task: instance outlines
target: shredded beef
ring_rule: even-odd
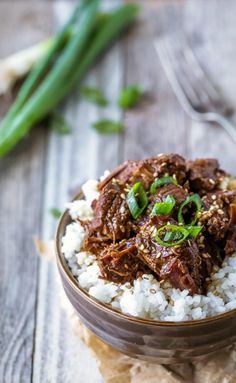
[[[164,247],[158,244],[154,238],[156,229],[160,228],[168,222],[172,224],[177,224],[174,220],[161,216],[154,216],[149,221],[140,231],[140,232],[136,237],[136,243],[138,248],[138,252],[137,256],[145,263],[159,276],[161,280],[168,280],[174,287],[182,289],[188,289],[192,294],[201,292],[203,288],[204,275],[203,270],[204,258],[202,258],[196,243],[192,238],[184,242],[183,245],[176,247]]]
[[[127,161],[122,165],[118,167],[103,181],[99,185],[99,189],[101,189],[115,178],[121,181],[125,184],[132,185],[136,182],[141,181],[145,188],[149,188],[151,184],[157,177],[161,177],[165,175],[171,176],[175,175],[176,178],[180,184],[184,183],[186,176],[186,164],[184,158],[176,154],[166,155],[161,155],[150,159],[138,161]]]
[[[119,283],[132,282],[144,273],[152,273],[160,281],[167,281],[173,286],[182,290],[187,288],[191,294],[204,292],[207,279],[210,275],[214,265],[220,266],[225,256],[236,252],[236,190],[220,190],[220,183],[225,176],[225,172],[220,169],[217,159],[200,159],[186,163],[185,159],[176,154],[163,155],[140,161],[128,161],[114,169],[108,177],[99,184],[100,195],[98,200],[93,202],[94,217],[91,222],[83,222],[87,234],[82,248],[95,254],[101,271],[102,278]],[[178,226],[178,214],[180,205],[195,193],[200,194],[202,207],[197,216],[197,222],[193,224],[202,226],[201,232],[195,237],[189,236],[177,246],[166,246],[158,244],[155,235],[158,229],[169,223]],[[131,187],[138,181],[142,183],[148,200],[148,206],[136,220],[132,218],[127,201],[127,195]],[[173,196],[175,200],[175,206],[169,215],[151,215],[154,203],[165,202],[168,196]],[[154,180],[165,176],[171,176],[177,181],[177,185],[169,184],[157,188],[155,195],[150,193],[150,187]],[[196,214],[196,206],[192,203],[185,205],[183,212],[186,228]]]
[[[150,269],[140,260],[137,257],[137,249],[134,238],[128,240],[123,240],[117,244],[112,244],[104,249],[98,257],[97,257],[101,272],[103,278],[118,283],[132,282],[136,278],[144,273],[150,273]]]
[[[236,252],[236,225],[230,228],[228,233],[227,236],[225,248],[224,248],[226,255],[231,255],[231,254]]]
[[[235,200],[236,196],[236,192],[232,191],[218,191],[214,193],[209,193],[202,197],[203,211],[199,217],[199,223],[204,226],[204,229],[212,236],[215,241],[219,241],[223,239],[229,227],[230,223],[230,207],[231,203]]]
[[[87,234],[83,250],[99,252],[103,246],[103,242],[108,243],[111,241],[115,242],[124,238],[129,238],[132,226],[131,221],[131,217],[125,196],[125,189],[123,184],[116,182],[111,182],[104,187],[96,204],[94,211],[94,219],[86,226]]]
[[[198,159],[194,161],[189,161],[187,164],[189,176],[189,180],[190,186],[193,191],[197,191],[201,193],[214,190],[217,186],[221,179],[225,174],[219,167],[219,162],[215,159]]]

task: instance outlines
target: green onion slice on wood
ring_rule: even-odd
[[[152,210],[151,215],[170,215],[174,207],[176,202],[174,197],[170,195],[168,195],[165,200],[164,202],[160,202],[156,203],[155,204]]]
[[[196,211],[194,217],[190,223],[187,223],[188,224],[192,226],[195,224],[198,218],[198,213],[201,211],[202,205],[200,196],[198,194],[194,194],[186,199],[181,205],[178,212],[178,222],[182,224],[186,224],[186,223],[184,220],[183,213],[183,209],[188,205],[195,204],[196,208]]]
[[[160,178],[155,180],[152,184],[150,188],[150,190],[151,194],[155,194],[158,188],[164,185],[170,184],[174,184],[177,185],[177,181],[173,177],[167,176]]]
[[[148,204],[148,200],[143,186],[141,182],[136,182],[132,187],[127,196],[127,201],[129,209],[133,218],[136,219],[140,216],[147,206]]]

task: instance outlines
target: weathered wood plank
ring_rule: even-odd
[[[236,10],[236,2],[230,1],[227,7],[222,8],[223,2],[212,1],[200,7],[194,7],[189,4],[186,5],[184,15],[185,21],[185,27],[191,37],[196,54],[205,68],[208,70],[215,82],[220,88],[223,93],[229,100],[233,108],[236,103],[236,97],[235,90],[236,80],[234,74],[234,65],[236,58],[235,48],[236,40],[236,32],[235,23],[233,20],[233,15]],[[202,125],[195,123],[191,123],[188,135],[189,150],[193,157],[200,156],[206,156],[217,157],[224,168],[236,175],[234,156],[235,150],[235,144],[229,136],[220,127],[207,124]],[[221,16],[216,18],[220,11]],[[204,22],[204,28],[200,27]],[[234,118],[235,125],[236,127],[236,119]],[[189,20],[192,19],[192,24]]]
[[[39,126],[6,158],[0,161],[0,234],[1,240],[0,265],[0,382],[7,383],[29,382],[32,371],[32,359],[34,339],[36,294],[37,286],[38,263],[33,244],[33,235],[37,234],[39,230],[42,180],[44,171],[44,149],[46,141],[46,131]],[[39,40],[49,33],[50,5],[40,4],[33,6],[27,1],[14,3],[15,13],[12,12],[12,4],[8,2],[0,2],[0,53],[1,57]]]
[[[90,73],[86,81],[90,85],[101,87],[112,102],[110,106],[104,110],[79,99],[79,92],[75,91],[66,104],[60,108],[60,113],[64,113],[73,130],[72,136],[62,137],[51,134],[46,159],[46,169],[43,212],[42,237],[47,238],[52,238],[55,230],[55,223],[47,212],[50,207],[55,206],[64,208],[64,204],[70,197],[69,192],[88,178],[98,177],[104,169],[115,166],[118,161],[118,151],[120,138],[116,136],[111,137],[99,135],[89,127],[94,120],[104,117],[119,119],[119,112],[115,104],[121,87],[122,75],[121,48],[118,43],[109,53]],[[33,376],[33,382],[38,383],[48,382],[53,383],[79,381],[89,383],[101,383],[102,379],[100,375],[95,361],[81,341],[72,333],[71,326],[64,312],[61,308],[57,278],[55,267],[42,260],[40,267],[40,274],[38,294],[37,320]],[[65,2],[54,3],[54,14],[56,27],[63,24],[73,4]]]
[[[136,108],[125,113],[125,119],[127,127],[125,134],[124,153],[125,158],[133,158],[138,159],[152,156],[159,153],[176,151],[185,155],[186,149],[185,128],[186,122],[186,118],[176,103],[176,99],[169,87],[154,47],[154,37],[158,36],[158,32],[161,24],[166,26],[162,12],[166,9],[164,1],[160,7],[160,3],[149,2],[148,5],[144,6],[140,22],[135,29],[132,30],[126,41],[126,84],[136,83],[144,86],[148,91],[150,100],[148,100]]]
[[[148,1],[144,5],[143,25],[139,25],[130,38],[127,39],[127,62],[126,82],[138,82],[147,86],[153,94],[154,102],[145,107],[126,113],[126,119],[128,127],[125,138],[125,157],[144,157],[160,152],[169,152],[174,151],[185,154],[189,157],[211,156],[219,158],[222,166],[235,174],[234,165],[231,154],[235,149],[235,145],[223,130],[217,126],[203,125],[192,121],[185,115],[177,101],[166,79],[154,49],[153,40],[163,33],[184,31],[189,37],[197,56],[230,101],[235,106],[235,79],[233,75],[233,63],[235,59],[235,52],[234,48],[236,35],[235,25],[232,19],[233,10],[236,6],[234,1],[229,1],[230,6],[223,9],[221,18],[216,17],[222,4],[214,0],[206,3],[202,1],[181,2],[167,1],[158,2]],[[227,151],[229,155],[225,155]]]

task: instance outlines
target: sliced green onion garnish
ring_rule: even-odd
[[[185,228],[189,231],[189,235],[195,238],[196,238],[203,228],[203,226],[185,226]]]
[[[168,224],[158,229],[156,236],[155,234],[155,239],[159,245],[166,247],[171,247],[179,245],[189,236],[189,232],[185,227],[171,224]]]
[[[129,209],[133,218],[136,219],[140,216],[148,204],[148,200],[143,186],[141,182],[138,182],[133,185],[127,196],[127,201]]]
[[[158,188],[161,186],[169,184],[173,184],[177,185],[177,181],[173,177],[167,176],[160,178],[155,180],[152,184],[150,188],[150,190],[151,194],[155,194]]]
[[[196,206],[196,212],[194,217],[192,220],[189,224],[191,226],[195,224],[197,220],[198,216],[198,214],[201,210],[202,205],[200,196],[198,194],[194,194],[186,199],[181,205],[178,212],[178,222],[184,224],[186,224],[183,217],[183,208],[188,205],[194,203]]]
[[[151,215],[170,215],[174,207],[176,202],[174,197],[170,195],[168,195],[165,200],[164,202],[155,203],[155,204],[152,210]]]

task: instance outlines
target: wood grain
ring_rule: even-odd
[[[62,137],[46,131],[42,126],[37,128],[5,159],[0,161],[0,233],[1,237],[0,272],[0,383],[32,382],[37,383],[101,383],[102,379],[95,361],[89,352],[73,333],[60,304],[57,276],[54,267],[41,260],[39,268],[32,241],[33,233],[47,239],[53,237],[56,221],[47,213],[50,207],[64,208],[64,204],[71,196],[71,190],[89,178],[97,178],[106,169],[112,169],[117,163],[129,158],[143,158],[162,152],[177,152],[192,158],[203,156],[218,157],[225,168],[235,174],[234,145],[225,132],[215,126],[203,125],[191,121],[181,109],[167,81],[155,51],[153,42],[160,34],[182,30],[188,35],[196,54],[233,105],[236,104],[234,65],[236,58],[236,26],[234,20],[236,5],[235,0],[228,0],[226,8],[221,0],[165,1],[140,1],[143,9],[139,22],[120,43],[114,45],[105,58],[93,69],[85,80],[89,84],[101,87],[111,102],[107,109],[98,108],[80,99],[77,89],[58,110],[63,113],[73,129],[72,135]],[[32,2],[26,1],[0,1],[0,57],[41,39],[51,28],[56,29],[65,22],[74,2]],[[149,97],[135,109],[122,113],[117,107],[117,99],[122,86],[136,82],[148,88]],[[100,136],[90,128],[91,122],[104,117],[116,120],[124,119],[127,128],[122,136]],[[194,372],[191,365],[166,367],[173,370],[185,382],[194,381]],[[107,0],[103,6],[117,5],[119,0]]]
[[[36,129],[6,158],[0,161],[0,234],[1,240],[0,265],[0,382],[7,383],[30,382],[32,372],[32,358],[34,343],[36,294],[37,288],[38,262],[31,237],[39,232],[41,212],[40,208],[42,196],[41,192],[44,170],[44,150],[46,143],[45,131],[41,126]],[[0,2],[0,30],[1,34],[0,51],[1,56],[17,51],[20,46],[26,46],[41,39],[49,33],[50,28],[50,6],[38,4],[34,7],[27,1],[14,3],[15,13],[10,12],[9,2]],[[20,33],[15,32],[20,29]]]

